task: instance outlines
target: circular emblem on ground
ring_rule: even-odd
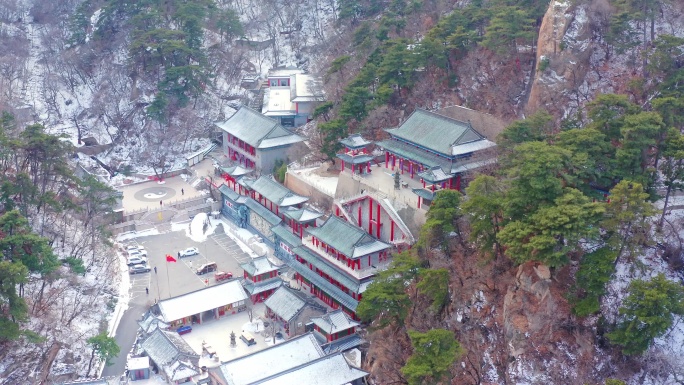
[[[171,188],[159,186],[144,189],[139,191],[134,194],[135,199],[140,201],[147,202],[156,202],[168,200],[176,195],[175,190]]]

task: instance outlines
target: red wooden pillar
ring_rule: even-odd
[[[376,237],[379,238],[380,238],[381,217],[381,209],[380,204],[377,204],[376,207],[377,214],[376,221]]]
[[[385,166],[386,170],[388,168],[389,160],[389,152],[386,151],[385,156]]]
[[[367,164],[367,173],[370,173],[371,169],[370,171],[371,165],[369,161]]]
[[[373,203],[372,205],[373,200],[369,198],[369,226],[368,233],[372,235],[373,231],[372,230],[373,212]]]
[[[361,210],[361,206],[359,203],[358,210],[358,226],[361,227],[362,225],[361,218],[362,208]]]
[[[344,171],[345,169],[345,163],[343,159],[341,162],[341,171]]]
[[[409,166],[410,176],[412,179],[414,174],[414,170],[413,163],[410,161],[409,161]]]
[[[393,241],[394,239],[394,223],[391,219],[391,225],[390,229],[391,227],[390,236],[390,241]]]
[[[456,190],[461,191],[461,175],[459,175],[461,174],[457,175],[456,184]]]
[[[422,207],[421,206],[421,198],[419,195],[418,200],[418,208]]]
[[[339,206],[336,206],[336,216],[340,216],[340,211]]]
[[[355,168],[353,163],[352,162],[351,169],[351,173],[354,174]]]

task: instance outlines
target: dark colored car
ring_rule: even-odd
[[[196,271],[196,275],[201,275],[212,272],[217,271],[217,264],[214,262],[210,262],[200,266]]]

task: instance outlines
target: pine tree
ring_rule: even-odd
[[[571,299],[573,306],[573,313],[581,317],[593,314],[600,310],[600,299],[605,293],[605,284],[609,282],[614,271],[614,263],[617,253],[606,246],[583,256],[580,265],[579,269],[576,274],[576,284],[574,288],[574,294]]]
[[[648,200],[649,194],[645,192],[642,185],[628,180],[623,180],[610,191],[610,202],[605,204],[606,213],[601,225],[605,232],[605,236],[609,245],[617,252],[615,263],[624,255],[632,258],[636,256],[643,246],[652,242],[649,234],[650,222],[650,217],[656,213],[653,206]]]
[[[411,330],[408,333],[410,337],[413,348],[413,353],[407,361],[405,366],[401,370],[407,380],[409,385],[417,385],[429,383],[434,384],[445,378],[449,373],[450,368],[458,357],[462,354],[462,350],[452,331],[441,329],[433,329],[423,333]]]
[[[430,308],[438,314],[447,306],[449,300],[449,271],[446,269],[425,269],[420,272],[420,280],[417,285],[418,292],[429,297],[432,303]]]
[[[476,244],[481,253],[485,255],[495,256],[500,253],[500,247],[497,239],[497,235],[503,225],[503,217],[505,190],[501,182],[491,176],[480,174],[469,185],[466,189],[466,199],[461,205],[464,213],[469,216],[470,230],[470,240]]]
[[[116,357],[120,352],[120,348],[113,337],[109,337],[106,332],[102,332],[97,335],[91,337],[87,339],[87,343],[91,346],[92,352],[88,367],[86,377],[90,374],[92,363],[96,354],[101,359],[105,361],[106,365],[111,365],[114,363],[110,360]]]
[[[629,285],[629,294],[620,309],[620,318],[615,330],[607,335],[614,344],[622,346],[624,353],[628,355],[640,354],[647,350],[654,339],[662,335],[672,326],[674,315],[684,315],[684,288],[678,283],[667,280],[663,274],[659,274],[650,281],[636,280]]]

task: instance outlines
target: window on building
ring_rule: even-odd
[[[270,82],[270,86],[278,86],[278,80],[276,79],[271,79]]]
[[[281,125],[285,127],[294,127],[294,117],[282,117],[281,120]]]

